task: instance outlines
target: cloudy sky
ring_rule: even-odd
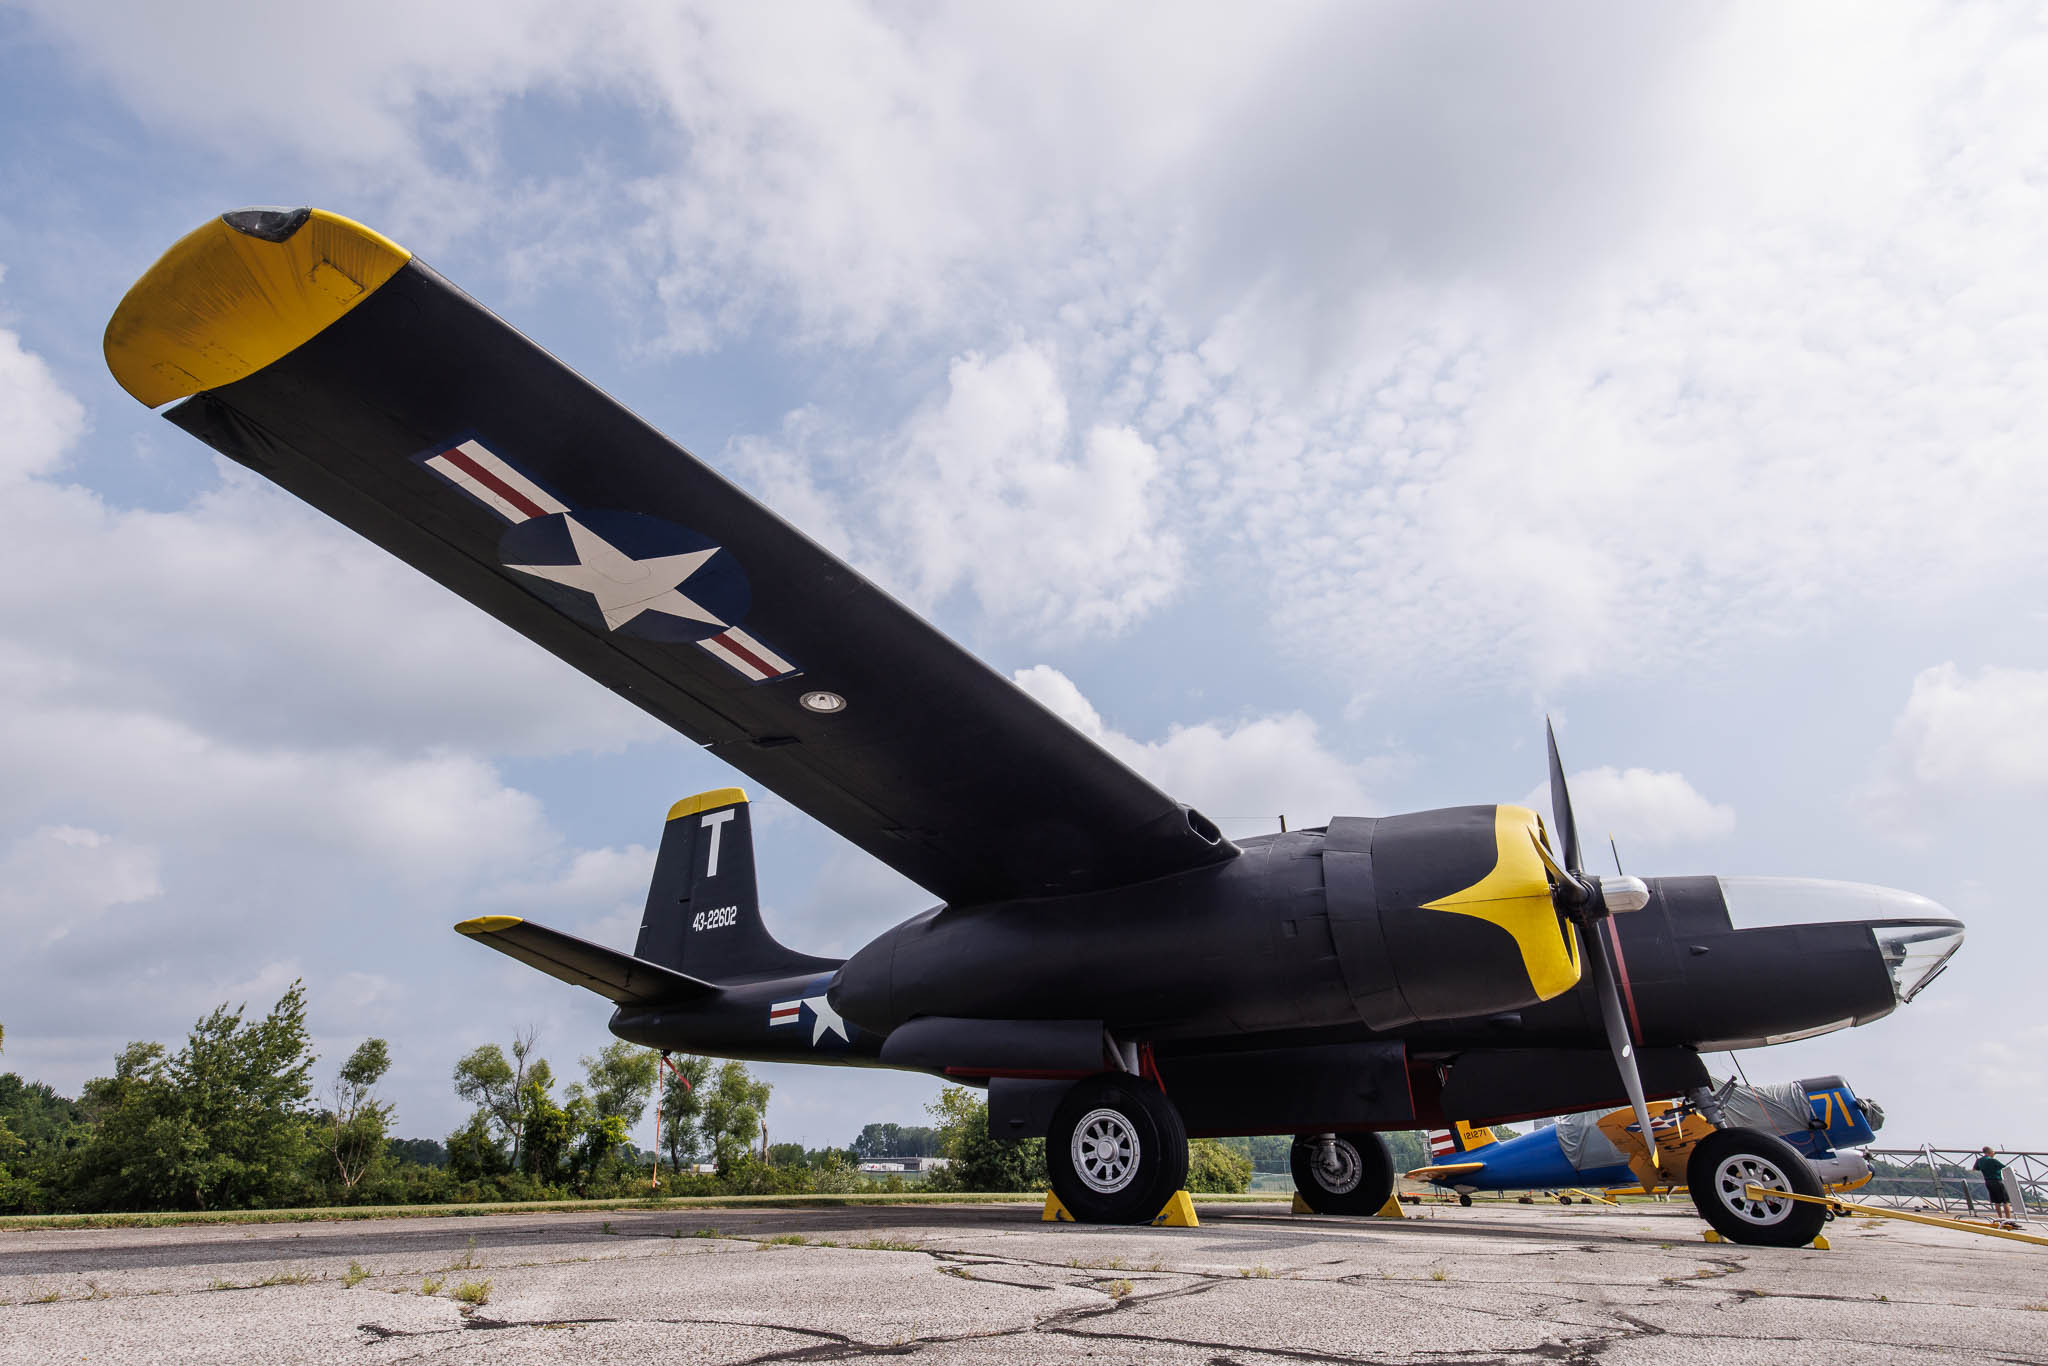
[[[1889,1141],[2048,1147],[2048,1029],[2035,1006],[2048,939],[2038,902],[2048,768],[2048,469],[2047,32],[2013,6],[1632,6],[795,6],[362,0],[348,13],[238,0],[163,5],[0,0],[0,1003],[9,1067],[73,1090],[130,1039],[178,1037],[205,1009],[307,981],[324,1074],[366,1033],[391,1039],[401,1133],[442,1135],[460,1119],[447,1074],[460,1051],[533,1024],[558,1069],[603,1043],[603,1004],[460,941],[453,920],[516,912],[629,947],[666,804],[735,776],[500,626],[201,447],[118,391],[98,353],[120,295],[169,243],[213,213],[250,204],[318,204],[377,226],[923,612],[1124,759],[1240,835],[1343,815],[1527,798],[1542,782],[1542,716],[1555,716],[1587,828],[1614,832],[1631,872],[1810,874],[1912,888],[1966,918],[1971,939],[1939,986],[1890,1022],[1745,1060],[1754,1078],[1841,1071],[1890,1109]],[[844,954],[928,898],[764,792],[758,829],[770,926],[795,947]],[[842,1143],[867,1120],[915,1121],[933,1086],[916,1078],[777,1067],[772,1137]]]

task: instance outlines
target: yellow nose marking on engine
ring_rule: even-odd
[[[1580,981],[1581,967],[1576,936],[1557,916],[1546,871],[1530,837],[1538,827],[1537,814],[1525,807],[1505,805],[1496,808],[1495,834],[1497,858],[1494,868],[1475,884],[1423,905],[1425,909],[1470,915],[1501,927],[1515,939],[1532,987],[1541,1001],[1551,999],[1574,987]]]

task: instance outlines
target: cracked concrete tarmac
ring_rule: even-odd
[[[1609,1208],[1501,1205],[1435,1208],[1403,1222],[1289,1216],[1282,1205],[1204,1205],[1199,1230],[1045,1226],[1033,1206],[959,1206],[627,1211],[301,1224],[0,1232],[0,1362],[387,1363],[465,1362],[798,1363],[890,1357],[992,1366],[1051,1363],[1253,1366],[1323,1362],[1458,1363],[1923,1363],[2048,1361],[2048,1251],[1904,1223],[1834,1222],[1829,1253],[1706,1245],[1688,1205]]]

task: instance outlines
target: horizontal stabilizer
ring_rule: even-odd
[[[1478,1170],[1484,1167],[1486,1162],[1474,1162],[1433,1165],[1409,1171],[1405,1175],[1407,1179],[1419,1181],[1436,1181],[1451,1175]]]
[[[651,1005],[716,991],[715,985],[630,955],[513,916],[486,916],[458,923],[455,930],[564,982],[583,987],[622,1005]]]

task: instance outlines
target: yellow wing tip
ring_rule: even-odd
[[[323,210],[246,209],[212,218],[176,242],[126,293],[106,328],[103,350],[111,373],[129,394],[152,408],[239,380],[294,351],[368,297],[412,258],[408,250],[364,225]]]
[[[472,937],[499,932],[524,923],[522,917],[499,915],[493,915],[469,919],[454,925],[457,932]]]
[[[694,795],[677,802],[669,810],[666,820],[672,821],[705,811],[749,802],[745,792],[738,788],[721,788]]]

